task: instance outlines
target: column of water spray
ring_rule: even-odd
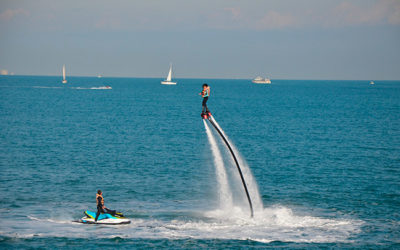
[[[209,142],[210,144],[215,166],[218,185],[219,202],[221,210],[226,210],[232,207],[233,203],[232,202],[232,193],[229,186],[228,179],[223,160],[221,154],[214,136],[210,129],[205,120],[203,120]]]
[[[243,158],[237,149],[234,145],[229,139],[229,138],[225,133],[216,120],[212,117],[211,118],[214,123],[223,134],[226,139],[229,143],[231,147],[234,151],[236,156],[237,156],[239,162],[245,179],[247,184],[254,208],[255,211],[262,211],[263,209],[263,205],[261,197],[260,197],[257,184],[255,180],[247,163]],[[237,177],[237,181],[239,182],[239,180]]]

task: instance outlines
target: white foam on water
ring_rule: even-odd
[[[31,88],[36,88],[51,89],[60,89],[64,87],[57,87],[53,86],[55,87],[45,86],[34,86]]]
[[[43,222],[47,222],[63,224],[70,224],[75,223],[71,220],[67,220],[65,219],[63,220],[51,218],[39,218],[32,216],[27,216],[30,220]]]
[[[112,89],[112,88],[105,86],[102,86],[98,87],[70,87],[71,89],[86,90],[108,90]]]
[[[279,241],[288,242],[349,242],[348,238],[353,234],[360,231],[360,221],[340,219],[331,219],[309,216],[303,216],[295,215],[290,208],[277,206],[265,209],[254,218],[249,218],[248,213],[239,208],[233,209],[231,213],[225,214],[220,211],[210,211],[205,213],[206,216],[215,216],[212,220],[186,221],[172,221],[168,226],[169,229],[173,229],[173,232],[164,232],[164,234],[169,233],[175,237],[186,237],[206,239],[212,238],[223,239],[232,239],[243,240],[248,239],[263,242]]]
[[[199,239],[252,240],[267,243],[273,241],[318,243],[351,242],[350,238],[361,231],[360,229],[363,222],[358,220],[339,218],[326,218],[309,215],[298,215],[291,208],[277,205],[264,209],[253,218],[248,217],[248,211],[239,207],[234,207],[228,211],[220,209],[209,211],[198,212],[192,213],[196,216],[185,216],[185,218],[178,216],[174,219],[151,218],[141,219],[130,218],[132,224],[122,225],[89,225],[77,223],[56,217],[40,218],[33,216],[28,217],[29,219],[16,224],[11,218],[5,218],[0,227],[0,235],[17,238],[48,237],[89,238],[113,238],[118,237],[130,239],[141,238],[146,239],[184,239],[188,238]]]
[[[101,86],[99,87],[92,87],[89,89],[103,90],[109,90],[113,88],[106,86]]]

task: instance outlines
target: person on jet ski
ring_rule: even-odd
[[[208,84],[204,83],[202,87],[203,87],[203,89],[201,93],[199,94],[203,97],[202,106],[202,114],[206,113],[210,113],[209,112],[206,102],[207,104],[208,99],[210,95],[210,86],[209,88]]]
[[[101,213],[107,213],[112,215],[115,216],[117,212],[115,210],[111,210],[107,208],[104,204],[104,199],[102,195],[102,191],[100,190],[98,190],[96,195],[97,211],[95,220],[96,222],[100,214]]]

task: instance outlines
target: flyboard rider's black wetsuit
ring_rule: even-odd
[[[104,203],[104,197],[103,199],[102,194],[96,194],[97,210],[95,221],[97,221],[98,217],[99,217],[100,213],[108,213],[114,216],[116,215],[116,211],[115,210],[111,210],[107,208],[105,208]]]

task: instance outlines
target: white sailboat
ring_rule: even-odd
[[[172,77],[172,65],[170,65],[169,73],[168,74],[167,78],[163,81],[161,81],[161,84],[170,85],[175,85],[178,83],[174,82],[171,81]]]
[[[64,66],[63,64],[62,75],[63,73],[63,78],[62,83],[65,84],[67,83],[66,76],[65,64]]]

